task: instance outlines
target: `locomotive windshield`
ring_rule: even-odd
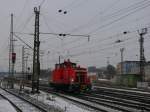
[[[76,82],[80,83],[84,83],[85,82],[86,72],[87,71],[76,71]]]

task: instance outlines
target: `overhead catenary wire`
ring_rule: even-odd
[[[83,4],[88,3],[84,1],[89,1],[87,0],[80,0],[76,1],[78,0],[73,0],[73,1],[64,7],[59,9],[58,12],[62,12],[62,11],[67,13],[68,12],[69,12],[78,7],[82,5]],[[65,14],[65,13],[64,12],[64,14]]]
[[[56,37],[62,40],[63,39],[58,36],[60,35],[58,35],[55,33],[54,33],[54,31],[49,25],[47,21],[45,16],[43,14],[42,16],[44,20],[45,25],[47,28],[49,32],[53,32],[53,33],[50,34],[57,36]]]
[[[95,20],[100,16],[101,16],[108,11],[113,8],[116,4],[120,2],[122,0],[115,0],[117,1],[113,1],[109,6],[108,4],[108,8],[107,6],[104,10],[101,11],[101,10],[95,15],[86,23],[81,25],[76,28],[73,29],[69,32],[75,32],[81,30],[79,29],[83,29],[87,27],[88,24],[88,27],[91,22],[92,24],[94,20]]]
[[[33,17],[35,15],[31,14],[27,19],[25,22],[26,23],[21,24],[17,29],[21,29],[19,31],[19,32],[23,32],[24,30],[27,26]],[[21,27],[22,28],[20,28],[20,27]]]
[[[77,2],[76,0],[72,0],[70,3],[60,9],[65,10],[66,8],[73,7],[71,6]]]
[[[107,40],[107,39],[106,38],[106,40]],[[108,38],[108,40],[109,40],[109,39]],[[84,48],[84,45],[83,46]],[[76,47],[76,46],[75,45],[75,47]]]
[[[42,0],[39,6],[42,7],[42,6],[46,0]]]
[[[91,34],[89,35],[94,34],[95,34],[95,32],[99,31],[101,29],[109,26],[112,25],[112,24],[117,22],[123,19],[124,19],[130,15],[136,13],[138,11],[150,6],[150,2],[147,3],[143,6],[139,7],[141,8],[138,7],[132,11],[127,13],[127,14],[124,15],[120,17],[105,24],[100,26],[97,28],[93,30],[86,34]]]
[[[79,38],[79,40],[80,40],[80,39]],[[65,45],[66,45],[66,44],[65,43]]]
[[[41,16],[43,16],[44,20],[48,23],[52,22],[54,24],[55,22],[55,26],[52,27],[57,27],[61,30],[64,31],[66,30],[63,30],[67,27],[69,27],[67,24],[62,21],[61,22],[62,19],[61,17],[61,20],[58,20],[58,18],[56,16],[55,18],[50,16],[46,14],[42,14]],[[51,22],[48,22],[49,21]],[[52,25],[52,24],[51,23],[51,25]],[[60,26],[58,26],[58,25],[59,25]]]
[[[121,17],[120,16],[125,14],[131,11],[144,5],[145,4],[149,3],[144,0],[139,2],[138,2],[127,7],[119,10],[115,12],[108,15],[106,15],[102,17],[101,16],[100,22],[102,23],[106,21],[110,20],[117,17]],[[87,25],[86,27],[88,27]],[[96,23],[95,22],[95,24],[96,24]],[[92,31],[91,30],[91,32],[92,32]]]
[[[18,39],[28,47],[33,50],[33,46],[32,48],[31,45],[27,44],[24,40],[19,37],[18,35],[14,34],[14,36]]]
[[[115,37],[116,36],[125,35],[122,33],[118,34],[114,34],[116,35],[111,36],[108,38],[104,38],[104,40],[103,41],[108,39],[112,39],[113,36]],[[132,33],[136,31],[135,29],[134,31],[126,32],[128,33]],[[125,39],[128,40],[130,38]],[[112,44],[114,43],[113,41]],[[85,48],[88,49],[89,49],[89,48]],[[101,39],[100,41],[102,41]],[[106,43],[105,45],[107,45]],[[89,47],[91,48],[93,47]],[[149,27],[148,26],[148,28],[149,28]],[[108,44],[109,46],[109,43]]]
[[[99,27],[93,30],[92,30],[88,33],[86,34],[90,34],[90,35],[98,30],[103,29],[101,28],[107,27],[112,24],[115,23],[120,20],[130,15],[130,14],[134,14],[133,13],[127,14],[124,15],[125,14],[123,13],[128,13],[133,10],[137,9],[138,12],[138,9],[136,8],[139,8],[143,6],[144,5],[146,5],[150,2],[146,0],[144,0],[139,2],[138,2],[127,7],[128,8],[120,9],[120,10],[109,15],[105,15],[107,16],[102,17],[100,22],[102,23],[107,20],[112,19],[114,17],[119,17],[119,18],[119,19],[114,20],[111,22],[106,23],[103,25],[102,25]],[[119,15],[123,15],[124,16],[120,17],[119,16]],[[84,26],[87,28],[89,28],[89,26]],[[135,14],[136,11],[134,11]],[[82,27],[81,31],[83,29]]]
[[[127,33],[132,33],[136,31],[135,29],[134,31],[131,31]],[[110,36],[108,39],[110,38],[110,39],[114,36]],[[119,35],[119,34],[115,34],[117,35],[113,35],[115,36]],[[106,37],[103,41],[106,39],[107,41],[107,38]],[[120,34],[121,35],[124,35],[122,34],[124,33]],[[149,27],[148,26],[148,28],[149,28]],[[54,34],[55,34],[55,33],[54,32]],[[101,39],[101,41],[102,41],[102,40]]]
[[[82,51],[79,53],[74,54],[71,56],[77,56],[84,55],[88,53],[89,53],[89,49],[91,48],[87,48],[87,50],[86,52],[84,48],[84,51]],[[90,53],[92,53],[93,54],[98,52],[100,50],[95,50],[91,52],[91,50]],[[127,38],[126,40],[137,39],[139,38]],[[116,46],[117,42],[116,44],[114,43],[110,44],[107,44],[110,46],[115,44]],[[100,49],[101,50],[106,50],[107,48],[102,49],[104,48]],[[123,43],[124,41],[127,42],[125,40],[122,42],[120,43]],[[149,28],[150,28],[150,27],[146,27]],[[107,47],[110,48],[112,47]],[[92,49],[94,49],[93,47]],[[136,31],[137,31],[137,30],[136,29]],[[132,41],[133,41],[134,40],[132,40]],[[105,46],[106,46],[106,45],[105,44]]]
[[[109,46],[105,48],[99,49],[99,52],[95,50],[96,51],[83,51],[80,53],[73,54],[69,55],[71,57],[78,57],[76,56],[86,55],[88,53],[93,53],[91,54],[100,53],[103,51],[104,52],[107,50],[112,50],[109,48],[114,48],[116,46]],[[137,41],[137,38],[130,38],[132,39],[136,39]],[[68,57],[68,56],[64,56],[64,58],[67,57]],[[136,40],[132,40],[131,42],[132,42]],[[127,40],[129,40],[128,38]],[[117,46],[116,48],[118,48]],[[148,28],[149,28],[149,27],[148,26]],[[112,43],[112,45],[113,45],[113,44]],[[128,45],[129,45],[129,44],[128,43]]]
[[[114,44],[115,45],[119,43],[112,43],[108,44],[108,46],[104,48],[98,49],[91,51],[90,52],[88,48],[85,52],[85,50],[78,53],[72,55],[72,57],[77,56],[85,55],[89,53],[93,54],[97,53],[101,53],[99,52],[104,51],[108,49],[110,50],[110,48],[114,48]],[[124,43],[122,42],[118,44]]]
[[[98,39],[95,41],[99,44],[105,41],[112,40],[112,39],[121,37],[122,36],[128,34],[136,33],[138,31],[136,30],[126,30],[128,31],[124,31],[121,33],[117,33],[110,36],[99,39]],[[76,49],[77,48],[84,47],[85,49],[86,45],[87,45],[92,48],[99,45],[95,44],[97,43],[89,44],[91,45],[84,43],[83,44],[74,46],[70,48],[66,49],[69,50]],[[148,23],[149,25],[144,28],[149,28],[150,27],[150,23]],[[93,46],[93,47],[91,46],[92,44]],[[116,40],[117,40],[118,39],[116,39]],[[123,40],[124,40],[124,39],[123,38]],[[114,41],[115,41],[115,40],[114,39]],[[93,44],[94,44],[95,45],[93,45]]]
[[[113,48],[113,51],[115,47],[117,49],[119,48],[114,46],[110,46],[108,47],[103,49],[103,48],[99,50],[101,51],[97,52],[94,52],[96,51],[92,52],[92,54],[90,55],[97,53],[101,53],[107,50],[112,50],[109,48]],[[76,56],[80,56],[88,53],[85,52],[82,54],[83,53],[75,55]],[[131,42],[135,42],[135,40],[131,40],[133,41],[129,41]],[[129,45],[133,45],[132,44],[128,44],[128,46],[129,48]],[[137,41],[139,40],[137,39],[136,39]],[[148,38],[147,37],[147,39],[148,39]],[[147,42],[148,42],[148,41],[147,40]],[[129,43],[129,42],[128,41],[128,43]],[[136,48],[136,47],[135,46],[135,48]],[[94,59],[95,59],[95,58],[94,57]]]
[[[102,10],[103,13],[109,10],[115,5],[117,5],[115,4],[121,0],[116,0],[116,1],[112,3],[105,9],[104,10],[103,12]],[[67,43],[68,44],[64,44],[64,45],[71,44],[78,41],[82,40],[82,38],[78,38],[80,39],[76,39]],[[74,29],[70,31],[68,32],[72,32],[70,33],[75,32],[77,31],[75,29],[79,30],[80,29],[81,29],[82,26],[86,26],[84,25],[83,25],[79,26],[79,27]],[[100,12],[92,18],[90,19],[88,23],[85,24],[88,24],[91,20],[92,22],[92,19],[99,15]]]
[[[132,30],[128,31],[124,31],[121,33],[117,33],[110,36],[106,37],[96,40],[96,42],[99,44],[97,45],[94,43],[93,44],[94,44],[93,47],[91,46],[92,44],[90,44],[90,45],[85,43],[86,44],[83,44],[75,46],[72,47],[67,49],[68,50],[70,50],[82,47],[86,47],[86,45],[87,45],[92,48],[94,47],[99,45],[101,43],[104,41],[113,40],[111,39],[117,38],[122,36],[126,34],[131,34],[136,32],[136,30]],[[118,39],[116,39],[116,40],[117,40]],[[115,41],[115,40],[114,39],[114,41]]]
[[[19,15],[17,19],[15,20],[17,21],[15,27],[16,25],[16,29],[17,27],[19,24],[18,24],[20,20],[23,15],[26,8],[28,4],[28,0],[25,0],[22,10],[21,10]]]
[[[68,43],[68,44],[77,42],[81,40],[82,39],[77,39],[69,42]],[[67,43],[65,44],[66,46],[67,44]],[[122,18],[123,18],[123,17],[122,16]],[[115,21],[114,20],[114,22],[115,22]],[[117,21],[116,20],[116,22],[117,22]],[[108,23],[108,25],[109,25],[109,24]],[[107,26],[107,25],[106,24],[106,26]],[[93,36],[92,37],[93,39]]]

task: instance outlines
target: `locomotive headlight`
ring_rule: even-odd
[[[72,77],[71,82],[74,82],[74,79]]]

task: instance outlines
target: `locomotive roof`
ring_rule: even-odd
[[[68,62],[62,62],[64,63],[56,64],[57,65],[64,65],[68,64],[72,65],[76,65],[76,63]]]
[[[69,60],[67,61],[62,62],[64,63],[56,64],[56,69],[58,67],[71,66],[75,68],[76,67],[76,63],[74,63]]]
[[[57,68],[70,67],[76,68],[76,70],[85,70],[87,69],[79,66],[77,66],[77,64],[72,62],[69,60],[67,61],[62,62],[64,63],[56,64],[55,68],[56,67]]]

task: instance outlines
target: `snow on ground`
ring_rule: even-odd
[[[52,105],[57,108],[59,108],[65,111],[66,112],[92,112],[92,110],[88,110],[88,109],[86,106],[85,109],[82,105],[82,107],[76,104],[73,104],[73,102],[69,101],[54,95],[48,93],[42,92],[38,95],[37,94],[35,95],[31,95],[31,97],[33,97],[39,100],[40,101],[41,101],[47,104]]]
[[[0,112],[17,112],[14,108],[7,100],[1,99],[0,100]]]
[[[79,105],[70,101],[57,96],[52,94],[41,91],[40,90],[40,94],[30,95],[32,97],[40,101],[45,103],[46,104],[50,105],[65,111],[66,112],[94,112],[96,111],[92,110],[91,109],[84,106]],[[25,87],[25,90],[27,90],[31,91],[31,88],[27,87]],[[19,88],[16,84],[15,87],[15,88]]]

